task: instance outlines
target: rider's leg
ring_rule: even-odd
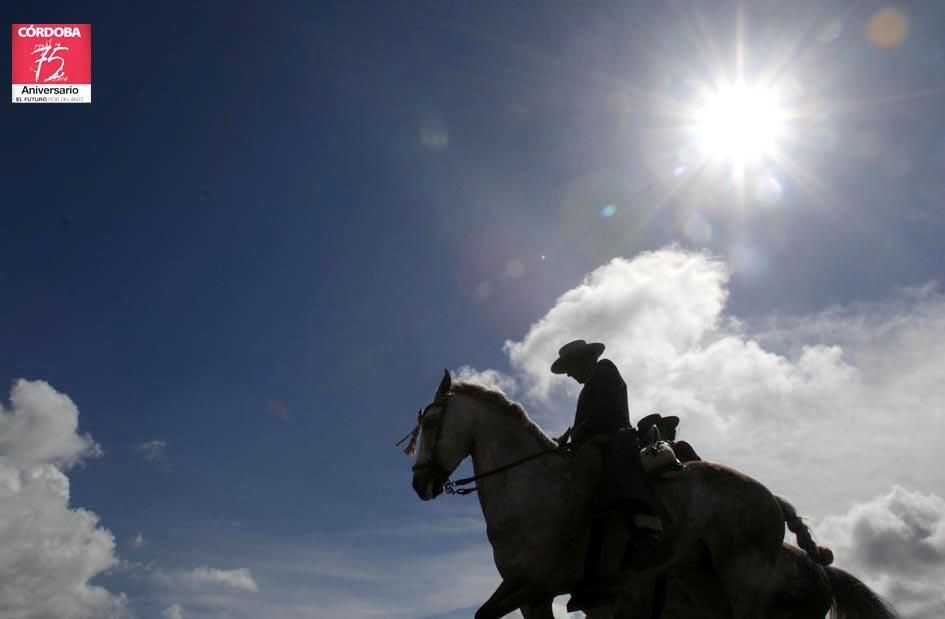
[[[630,536],[630,546],[628,550],[636,556],[634,560],[643,564],[650,562],[649,555],[655,550],[662,536],[662,525],[656,511],[656,498],[642,467],[639,444],[636,433],[633,429],[625,429],[616,434],[612,440],[608,455],[608,474],[611,490],[611,502],[624,512]]]

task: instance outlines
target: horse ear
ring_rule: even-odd
[[[450,389],[451,385],[451,377],[448,369],[445,369],[443,378],[440,383],[437,390],[436,394],[435,399],[440,399],[446,396]]]

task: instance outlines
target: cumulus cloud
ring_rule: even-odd
[[[153,440],[140,444],[135,448],[142,453],[147,461],[160,465],[166,465],[168,461],[166,453],[167,442],[162,440]]]
[[[88,435],[77,434],[79,409],[66,395],[58,392],[43,381],[18,380],[14,384],[10,396],[12,410],[5,412],[0,408],[0,452],[8,464],[23,468],[46,464],[55,466],[61,470],[66,470],[81,462],[84,458],[100,456],[103,451]]]
[[[567,383],[551,375],[548,369],[562,344],[575,339],[606,342],[606,355],[623,363],[626,372],[645,375],[656,364],[669,364],[677,355],[695,345],[718,324],[719,316],[727,296],[728,270],[722,262],[697,254],[675,251],[645,253],[632,261],[616,259],[588,275],[581,284],[559,298],[554,308],[533,325],[522,342],[507,342],[505,349],[514,368],[524,376],[529,396],[544,401],[560,386]]]
[[[0,407],[0,616],[10,619],[37,619],[43,617],[62,619],[106,619],[125,616],[126,601],[123,595],[115,595],[90,581],[116,564],[114,536],[98,525],[98,517],[90,511],[69,506],[69,480],[64,471],[102,452],[90,437],[78,434],[78,410],[72,401],[43,381],[17,380],[9,396],[13,408],[8,411]]]
[[[817,529],[821,539],[831,545],[839,558],[838,566],[864,575],[866,580],[889,598],[905,617],[916,619],[929,619],[945,616],[945,594],[940,587],[945,580],[945,499],[936,495],[911,491],[896,485],[890,492],[852,506],[845,514],[826,517]]]
[[[142,534],[143,533],[138,532],[128,543],[129,547],[133,550],[138,550],[143,547],[147,543]]]

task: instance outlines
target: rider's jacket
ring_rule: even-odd
[[[627,387],[614,363],[607,359],[601,359],[596,364],[584,385],[579,396],[571,438],[576,443],[598,434],[613,434],[621,429],[631,427],[629,417]]]

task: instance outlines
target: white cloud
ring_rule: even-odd
[[[175,604],[163,610],[162,617],[165,619],[184,619],[183,609],[179,604]]]
[[[227,570],[202,566],[189,570],[181,569],[173,569],[169,570],[153,563],[123,562],[121,567],[130,572],[144,575],[154,583],[162,588],[174,591],[190,591],[221,588],[225,588],[254,593],[258,592],[258,587],[249,568],[240,568]]]
[[[258,588],[248,568],[224,570],[202,566],[191,571],[188,576],[195,587],[212,586],[223,586],[250,592],[257,592]]]
[[[128,543],[129,547],[133,550],[138,550],[142,548],[147,543],[142,534],[143,533],[138,532]]]
[[[12,388],[10,398],[13,408],[0,416],[0,452],[9,464],[23,468],[38,465],[49,464],[66,471],[86,458],[102,455],[101,448],[87,435],[77,434],[79,410],[69,397],[56,391],[44,381],[17,380]]]
[[[864,579],[889,598],[904,617],[930,619],[945,616],[945,594],[941,586],[945,579],[945,499],[937,495],[913,492],[896,485],[890,492],[853,506],[844,514],[825,518],[817,529],[822,541],[831,545],[838,557],[838,566],[854,573],[865,574]]]
[[[544,402],[568,382],[552,375],[548,369],[562,344],[575,339],[604,342],[607,346],[606,356],[619,361],[623,371],[640,376],[650,375],[698,343],[716,326],[727,295],[728,272],[724,264],[703,255],[676,251],[643,253],[633,261],[616,259],[588,275],[582,283],[559,298],[554,308],[533,325],[522,342],[507,342],[505,347],[513,367],[523,376],[527,395]]]
[[[141,452],[147,461],[162,465],[167,465],[167,458],[166,454],[167,442],[162,440],[152,440],[139,445],[135,448]]]
[[[498,390],[510,396],[516,392],[517,388],[517,384],[514,378],[493,369],[479,370],[467,365],[463,365],[452,374],[455,379],[465,381],[477,383],[492,389]]]
[[[116,571],[124,577],[143,585],[135,602],[136,606],[155,609],[164,608],[162,618],[184,616],[190,619],[218,618],[222,616],[237,618],[263,616],[283,616],[276,612],[255,614],[247,609],[259,609],[267,606],[266,598],[260,598],[260,589],[250,568],[222,569],[202,565],[192,569],[169,568],[154,562],[122,561]],[[206,555],[206,548],[189,544],[184,548],[178,548],[175,553],[182,556],[196,549],[199,554]],[[251,554],[245,550],[238,551],[230,547],[226,556],[235,553],[242,555]],[[282,609],[277,601],[272,607]]]
[[[64,471],[102,452],[90,437],[77,434],[78,410],[68,397],[57,392],[45,382],[20,380],[14,383],[10,398],[12,410],[0,409],[0,615],[7,619],[102,619],[125,616],[126,601],[123,595],[116,595],[89,582],[116,564],[114,537],[110,532],[98,526],[98,517],[90,511],[69,507],[69,481]]]

